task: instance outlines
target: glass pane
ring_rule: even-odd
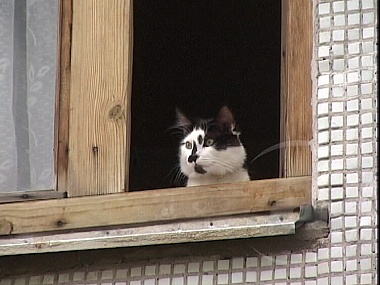
[[[54,121],[57,56],[57,38],[59,11],[58,0],[0,0],[0,192],[53,189],[55,184],[54,163]]]

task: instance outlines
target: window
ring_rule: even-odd
[[[95,1],[61,1],[61,27],[59,81],[59,102],[57,110],[57,191],[67,193],[68,199],[51,199],[40,201],[5,203],[0,205],[0,235],[60,232],[67,230],[125,226],[139,227],[154,223],[205,218],[219,219],[236,215],[287,210],[291,212],[302,204],[311,204],[311,152],[306,142],[311,141],[311,78],[310,74],[312,25],[311,2],[300,0],[282,1],[281,76],[281,92],[280,140],[286,146],[281,149],[278,169],[282,178],[259,180],[241,183],[196,187],[129,192],[129,167],[131,143],[131,98],[138,95],[132,93],[133,29],[132,2],[125,0],[99,0]]]

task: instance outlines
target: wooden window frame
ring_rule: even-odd
[[[0,204],[0,236],[42,234],[63,233],[67,230],[89,230],[94,228],[131,227],[212,217],[216,219],[265,212],[292,211],[304,204],[311,204],[311,151],[308,143],[312,138],[311,77],[312,42],[312,2],[303,0],[282,0],[282,9],[281,112],[281,140],[284,144],[280,154],[280,178],[237,183],[195,187],[128,192],[128,178],[131,116],[130,109],[132,74],[132,46],[133,42],[132,25],[132,0],[89,0],[83,1],[61,0],[60,50],[57,98],[56,144],[58,148],[56,154],[57,189],[59,193],[67,193],[67,199],[54,199]]]

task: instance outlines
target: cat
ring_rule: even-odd
[[[182,130],[183,138],[180,144],[179,151],[179,162],[181,173],[187,177],[187,182],[186,186],[196,186],[223,183],[241,182],[250,180],[248,172],[244,166],[247,155],[246,151],[239,138],[240,134],[237,129],[233,115],[227,106],[223,106],[214,119],[198,119],[194,121],[188,119],[177,107],[177,127]]]

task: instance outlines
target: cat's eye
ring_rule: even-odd
[[[188,149],[192,149],[192,143],[190,142],[186,142],[185,145],[186,148]]]
[[[210,138],[206,140],[205,145],[207,146],[211,146],[214,142],[214,140]]]

